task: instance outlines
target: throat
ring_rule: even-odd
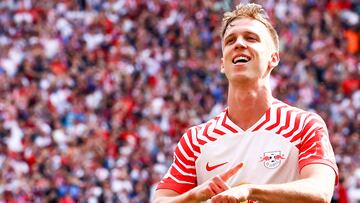
[[[231,121],[243,130],[245,131],[252,127],[254,125],[261,119],[268,109],[268,108],[264,109],[260,111],[257,108],[257,111],[246,110],[240,111],[233,110],[229,108],[228,116]]]
[[[230,120],[238,126],[245,131],[252,127],[255,123],[256,124],[271,106],[272,100],[272,96],[267,91],[263,92],[232,92],[231,95],[229,91],[228,106],[228,116]]]

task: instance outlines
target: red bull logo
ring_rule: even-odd
[[[271,169],[278,167],[281,163],[281,160],[283,160],[287,158],[283,155],[285,154],[281,154],[281,151],[272,151],[270,152],[265,152],[263,156],[261,157],[260,158],[260,162],[263,162],[265,167]]]

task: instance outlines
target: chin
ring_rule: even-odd
[[[232,76],[230,80],[229,78],[229,82],[240,83],[246,83],[254,81],[255,78],[254,77],[250,77],[244,74],[236,74],[238,75],[233,75],[233,78]]]

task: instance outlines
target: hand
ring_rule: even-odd
[[[228,179],[238,172],[243,165],[243,163],[241,163],[222,174],[218,175],[198,186],[191,190],[191,195],[193,198],[194,202],[205,201],[216,195],[225,191],[229,189],[230,188],[226,182]]]
[[[247,200],[249,196],[250,192],[249,187],[246,185],[239,185],[241,186],[234,187],[227,190],[217,195],[212,197],[211,200],[212,203],[239,203]]]

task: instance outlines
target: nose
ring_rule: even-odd
[[[237,48],[246,48],[247,47],[246,43],[244,39],[240,37],[238,37],[236,41],[236,45],[235,43],[236,47]]]

